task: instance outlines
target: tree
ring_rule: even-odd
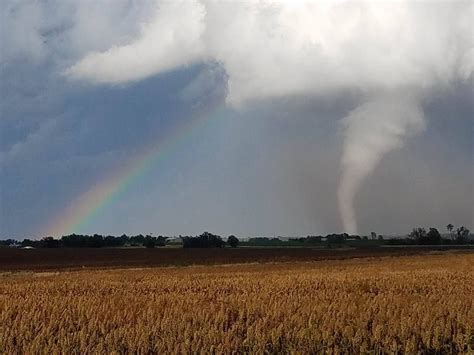
[[[452,240],[456,239],[454,237],[453,229],[454,227],[451,223],[446,226],[446,227],[450,235],[451,239]]]
[[[466,227],[462,226],[456,229],[456,242],[459,244],[463,244],[467,243],[468,239],[468,236],[470,232]]]
[[[412,232],[410,233],[409,237],[415,240],[415,244],[427,245],[440,244],[441,244],[442,240],[441,236],[439,232],[436,228],[429,228],[429,232],[426,232],[425,228],[414,228]]]
[[[109,236],[104,237],[104,246],[109,247],[120,247],[125,245],[126,239],[125,240],[120,237],[116,237],[111,235],[107,235]]]
[[[347,234],[345,233],[341,234],[330,234],[326,236],[326,240],[328,244],[334,243],[337,244],[342,244],[347,238]]]
[[[94,235],[88,238],[88,243],[87,247],[98,248],[102,247],[105,245],[103,236],[98,234],[94,234]]]
[[[129,239],[132,246],[136,246],[143,245],[145,241],[145,236],[142,235],[142,234],[138,234],[140,235],[132,236]]]
[[[233,235],[230,235],[227,240],[227,242],[232,248],[236,248],[237,247],[239,243],[239,239]]]
[[[430,228],[426,236],[426,241],[425,239],[426,244],[441,244],[442,240],[442,238],[439,232],[436,228]]]
[[[424,240],[426,237],[427,232],[426,232],[425,228],[419,227],[418,228],[414,228],[410,234],[409,233],[409,238],[410,238],[414,239],[417,244],[422,244]]]
[[[205,232],[200,235],[196,237],[192,237],[188,236],[181,237],[183,244],[183,248],[205,248],[216,247],[220,248],[225,244],[221,237],[217,235],[212,234],[208,232]]]
[[[376,233],[375,232],[371,232],[371,239],[374,240],[376,239]]]
[[[60,246],[60,241],[55,239],[51,236],[47,237],[44,237],[41,241],[41,245],[46,248],[56,248]]]
[[[156,244],[156,238],[153,237],[149,235],[147,235],[144,240],[143,245],[147,248],[154,248]]]
[[[322,241],[322,236],[307,236],[306,238],[306,242],[311,244],[315,244],[323,242]]]
[[[0,246],[15,246],[19,243],[16,240],[12,239],[7,239],[5,240],[0,240]]]
[[[165,236],[159,235],[161,236],[156,237],[156,246],[165,246],[169,238]]]

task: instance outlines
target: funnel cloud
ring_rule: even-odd
[[[342,171],[340,184],[338,190],[338,199],[341,217],[345,232],[352,234],[357,233],[357,225],[354,207],[354,198],[361,185],[375,168],[385,154],[394,149],[401,147],[405,139],[420,132],[424,127],[424,118],[420,103],[415,94],[408,91],[403,93],[385,93],[375,95],[351,112],[343,121],[345,132],[345,138],[343,154],[341,163]]]

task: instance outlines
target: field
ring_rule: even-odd
[[[3,272],[0,277],[0,353],[207,353],[285,353],[430,352],[469,353],[474,347],[474,253],[465,252],[432,252],[427,254],[391,257],[381,256],[354,259],[218,265],[171,266],[167,267],[36,272]]]
[[[64,269],[142,267],[165,266],[204,265],[237,263],[270,262],[314,261],[371,257],[424,254],[428,252],[443,249],[439,247],[400,247],[380,248],[376,247],[344,249],[340,248],[331,249],[311,248],[281,248],[267,247],[263,248],[186,249],[178,248],[158,248],[154,249],[136,248],[80,248],[36,249],[28,250],[13,248],[0,248],[0,271],[23,270],[29,270],[42,271]]]

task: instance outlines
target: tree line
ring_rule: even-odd
[[[39,240],[25,239],[20,242],[14,239],[0,240],[0,246],[11,246],[41,248],[59,248],[63,247],[82,248],[119,247],[143,247],[148,248],[163,247],[169,243],[170,237],[160,235],[156,237],[149,235],[142,235],[128,236],[124,234],[118,237],[110,235],[105,236],[98,234],[91,235],[75,234],[69,234],[61,237],[57,239],[51,236],[43,238]],[[220,236],[205,232],[197,236],[180,236],[179,239],[184,248],[224,247],[226,244],[232,247],[236,247],[239,243],[239,239],[231,234],[225,242]]]
[[[148,248],[163,247],[169,244],[181,244],[183,248],[221,248],[227,246],[235,248],[240,245],[245,246],[267,246],[271,247],[288,246],[325,246],[330,247],[334,245],[362,246],[393,245],[453,245],[474,244],[474,240],[469,238],[470,230],[463,226],[456,228],[451,224],[447,224],[448,238],[444,238],[436,228],[429,228],[428,230],[423,227],[414,228],[405,238],[386,238],[373,232],[368,236],[350,235],[346,233],[290,238],[284,240],[280,237],[253,237],[241,242],[236,236],[230,234],[225,241],[220,235],[205,232],[197,236],[180,236],[172,239],[166,236],[139,235],[129,236],[125,234],[118,237],[110,235],[105,236],[98,234],[91,235],[73,234],[63,236],[57,239],[50,236],[39,240],[25,239],[20,242],[14,239],[0,240],[0,246],[9,246],[43,248],[59,248],[63,247],[84,248],[117,247],[144,247]]]
[[[455,228],[451,223],[446,226],[449,238],[443,238],[440,233],[436,228],[430,228],[427,230],[423,227],[414,228],[408,236],[409,237],[404,239],[398,238],[392,239],[388,241],[388,244],[395,245],[456,245],[473,244],[473,240],[469,240],[470,230],[463,226]]]

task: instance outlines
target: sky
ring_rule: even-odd
[[[444,232],[448,223],[474,228],[474,195],[473,4],[469,1],[318,1],[243,1],[239,2],[122,0],[80,1],[41,0],[0,1],[0,238],[38,238],[72,233],[194,235],[207,231],[227,236],[299,236],[346,232],[364,234],[405,235],[415,226],[435,227]]]

